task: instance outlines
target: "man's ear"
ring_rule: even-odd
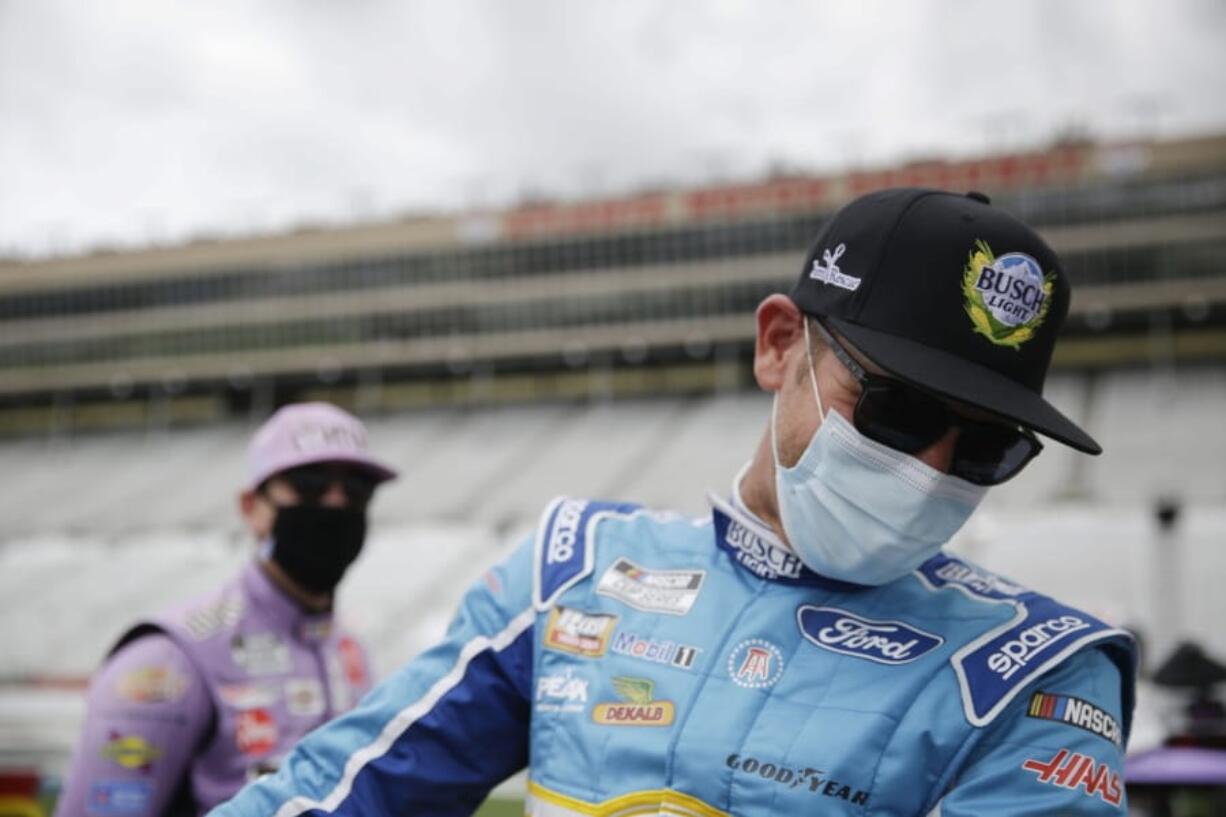
[[[777,391],[785,382],[791,351],[799,343],[804,344],[803,313],[788,296],[776,293],[769,296],[760,303],[756,311],[756,330],[754,364],[754,376],[759,386],[765,391]]]
[[[271,532],[274,515],[271,509],[255,490],[247,489],[238,495],[238,506],[240,515],[246,526],[258,540],[267,537]]]

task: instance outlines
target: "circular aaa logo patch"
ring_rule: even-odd
[[[743,641],[737,645],[729,655],[728,670],[733,682],[746,688],[766,688],[774,685],[782,675],[784,667],[783,654],[777,646],[767,640],[754,638]]]
[[[1033,337],[1047,315],[1055,282],[1055,271],[1044,275],[1037,261],[1025,253],[1008,253],[997,258],[987,243],[979,239],[969,256],[963,279],[966,311],[976,332],[996,344],[1017,349]]]

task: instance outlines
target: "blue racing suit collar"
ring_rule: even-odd
[[[712,506],[712,519],[716,544],[732,558],[740,567],[762,579],[776,583],[811,586],[837,592],[854,592],[871,588],[822,576],[808,569],[778,536],[750,513],[710,492],[708,498]]]

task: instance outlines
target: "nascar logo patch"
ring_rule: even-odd
[[[1119,723],[1111,714],[1089,702],[1072,696],[1047,693],[1040,691],[1032,695],[1027,712],[1029,717],[1059,722],[1077,727],[1110,741],[1118,747],[1122,747],[1122,734]]]

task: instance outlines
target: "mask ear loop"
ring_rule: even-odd
[[[804,331],[806,358],[808,365],[811,385],[819,411],[819,415],[824,423],[826,414],[817,383],[814,363],[811,350],[811,342],[809,330],[809,324],[810,318],[805,315],[804,322]]]
[[[809,330],[809,319],[807,315],[803,319],[803,327],[806,359],[808,366],[810,384],[819,410],[819,415],[824,423],[826,414],[817,384],[814,363],[811,351],[811,340]],[[779,467],[780,461],[778,456],[777,437],[777,419],[779,391],[775,391],[772,404],[771,423],[771,436],[772,452],[775,464]]]

